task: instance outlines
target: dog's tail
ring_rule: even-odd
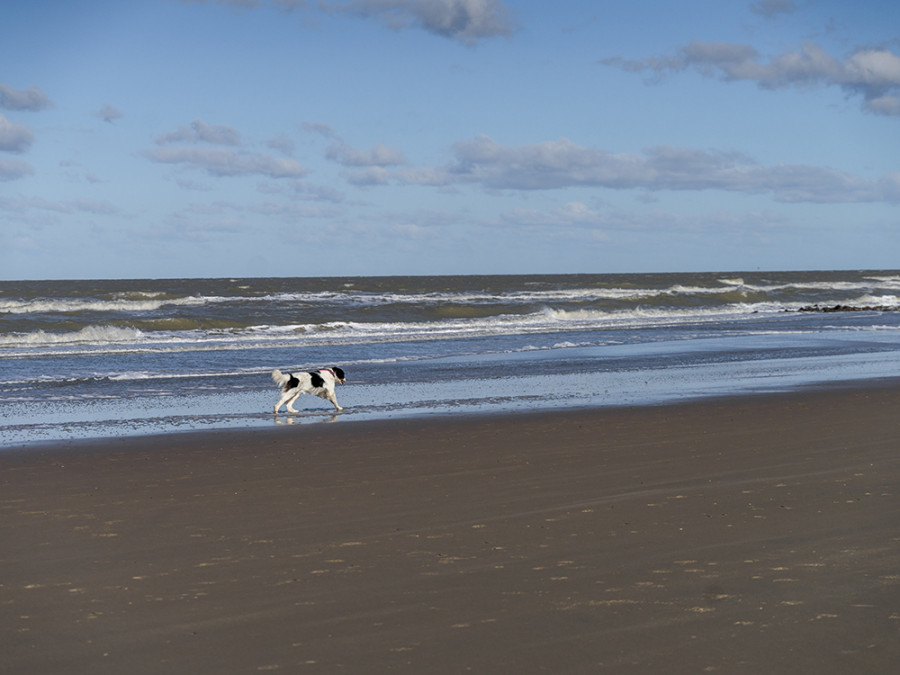
[[[290,380],[290,375],[283,373],[278,369],[272,370],[272,378],[275,383],[281,387]]]

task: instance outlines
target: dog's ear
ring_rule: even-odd
[[[339,367],[332,367],[332,369],[334,373],[337,377],[338,379],[343,380],[345,379],[345,375],[343,370]]]

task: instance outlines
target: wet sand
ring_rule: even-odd
[[[0,670],[12,673],[464,673],[895,673],[900,653],[900,388],[874,387],[742,398],[670,406],[447,419],[343,423],[84,442],[0,452]]]

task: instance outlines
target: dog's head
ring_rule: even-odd
[[[332,367],[331,369],[334,374],[337,381],[341,384],[345,384],[346,380],[344,371],[339,367]]]

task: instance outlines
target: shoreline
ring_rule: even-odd
[[[741,391],[731,394],[717,394],[676,399],[666,399],[656,402],[622,403],[524,409],[496,410],[456,413],[446,411],[394,416],[353,418],[351,409],[340,415],[327,410],[304,411],[292,421],[272,428],[254,425],[183,429],[179,428],[143,433],[130,433],[120,436],[78,436],[69,438],[20,441],[7,445],[0,444],[0,456],[6,453],[44,451],[51,452],[58,450],[65,452],[126,443],[155,443],[167,439],[177,442],[209,436],[245,437],[247,442],[271,435],[312,432],[318,429],[351,426],[362,429],[383,426],[390,430],[408,424],[450,424],[471,421],[497,421],[535,417],[614,413],[622,411],[703,405],[804,396],[815,396],[843,392],[900,391],[900,377],[888,377],[831,381],[800,385],[776,391]],[[252,418],[293,418],[290,414],[253,413]]]
[[[895,571],[900,535],[900,459],[896,452],[900,387],[893,381],[645,406],[383,420],[75,441],[0,452],[3,621],[12,635],[0,648],[4,660],[16,673],[289,672],[565,672],[892,673],[900,656],[900,578]]]

